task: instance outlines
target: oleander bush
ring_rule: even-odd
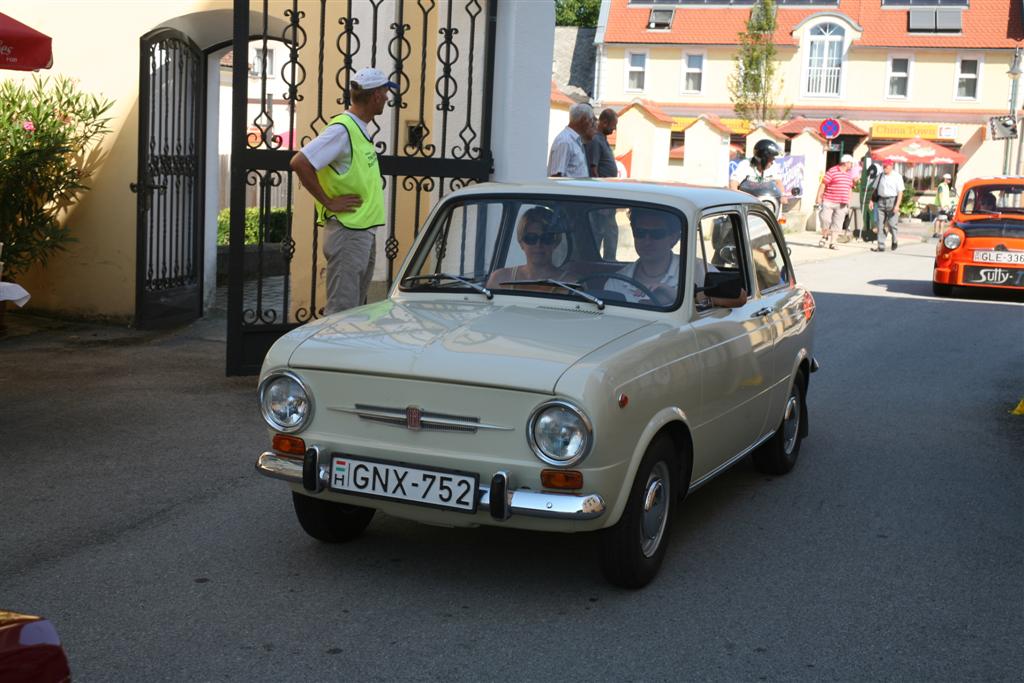
[[[45,264],[50,256],[75,240],[73,226],[66,223],[67,212],[88,189],[86,182],[99,166],[104,154],[98,144],[109,130],[107,113],[114,102],[80,91],[76,81],[65,77],[35,77],[30,81],[0,80],[0,243],[4,244],[2,256],[5,277],[12,280],[36,263]]]

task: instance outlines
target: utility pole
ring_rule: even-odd
[[[1021,63],[1021,50],[1018,46],[1014,52],[1013,59],[1007,74],[1011,82],[1011,86],[1009,114],[1016,125],[1018,141],[1022,137],[1017,115],[1018,83],[1022,72]],[[1012,139],[1008,138],[1005,142],[1003,173],[1005,175],[1010,175],[1011,171],[1012,143]],[[1020,168],[1020,152],[1018,149],[1017,167]]]

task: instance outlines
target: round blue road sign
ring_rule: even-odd
[[[826,118],[820,123],[819,130],[823,137],[829,140],[835,139],[839,135],[841,127],[839,122],[835,119],[831,118]]]

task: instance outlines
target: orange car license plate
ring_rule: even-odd
[[[985,250],[975,250],[973,255],[974,261],[981,263],[1014,264],[1024,264],[1024,251],[1007,251]]]

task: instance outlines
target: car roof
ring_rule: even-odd
[[[989,177],[977,177],[966,181],[963,186],[964,189],[978,185],[1024,185],[1024,176],[993,176]]]
[[[666,182],[606,178],[580,179],[559,178],[529,182],[507,183],[485,183],[470,185],[460,191],[459,196],[465,197],[478,194],[545,195],[571,195],[582,199],[591,198],[674,205],[692,212],[710,206],[745,204],[759,205],[758,200],[748,194],[724,188]]]

